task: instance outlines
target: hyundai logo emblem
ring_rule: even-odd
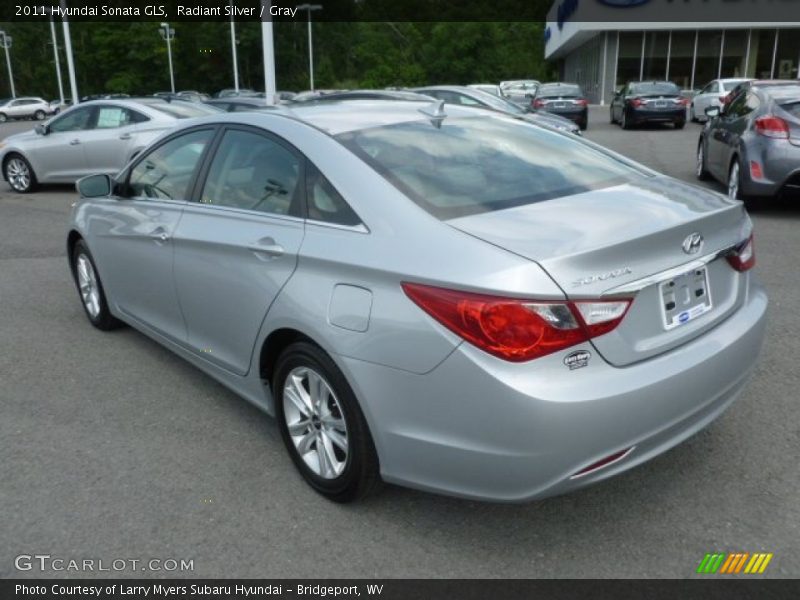
[[[687,237],[683,242],[682,246],[683,250],[686,254],[696,254],[701,251],[704,243],[704,239],[702,235],[698,232],[694,232]]]

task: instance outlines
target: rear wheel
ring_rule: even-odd
[[[373,491],[380,480],[377,454],[365,419],[353,392],[342,373],[328,355],[310,342],[297,342],[286,348],[277,361],[273,383],[276,416],[284,443],[296,467],[309,485],[328,499],[338,502],[350,502],[361,498]]]
[[[685,120],[679,120],[674,122],[674,127],[679,130],[684,128],[685,124]]]
[[[696,170],[696,175],[698,179],[702,180],[706,180],[710,177],[706,167],[706,160],[703,142],[701,141],[698,145],[697,155]]]
[[[622,128],[627,130],[631,129],[632,125],[627,115],[627,111],[623,109],[621,117],[621,123],[620,123]]]
[[[72,256],[72,272],[85,312],[92,325],[101,330],[106,331],[116,329],[124,324],[110,313],[102,284],[91,254],[83,240],[79,240],[75,245]]]
[[[14,191],[21,193],[28,193],[34,190],[37,184],[35,175],[32,168],[27,160],[22,156],[15,153],[8,156],[3,164],[4,174],[6,180]]]
[[[46,113],[42,110],[37,110],[34,116],[37,120],[41,120],[45,119],[46,115]]]
[[[4,113],[0,112],[0,123],[6,122],[8,119],[7,115]]]

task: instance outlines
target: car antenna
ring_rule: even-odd
[[[429,117],[430,117],[431,122],[437,129],[440,128],[443,121],[448,115],[444,112],[444,108],[445,100],[439,99],[424,107],[418,109],[419,112]]]

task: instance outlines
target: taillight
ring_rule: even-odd
[[[786,121],[776,116],[768,115],[757,118],[754,123],[754,129],[757,134],[772,138],[785,139],[789,139],[789,127]]]
[[[688,106],[691,102],[689,98],[682,97],[677,100],[677,101],[684,106]]]
[[[630,104],[634,107],[639,107],[645,103],[642,100],[638,98],[633,98],[635,99],[630,100]]]
[[[539,109],[539,108],[543,108],[545,106],[545,102],[539,99],[537,99],[533,101],[533,107]]]
[[[754,267],[756,262],[754,247],[754,239],[752,233],[751,236],[736,248],[732,253],[728,254],[727,259],[729,263],[736,271],[743,272],[748,270]]]
[[[577,99],[573,101],[576,104],[585,107],[589,105],[588,100],[584,99]]]
[[[607,301],[570,302],[564,301],[534,301],[480,294],[411,283],[401,283],[406,295],[426,312],[450,330],[482,350],[508,361],[523,362],[562,350],[613,330],[622,320],[630,304],[630,299]]]
[[[724,104],[726,103],[727,95],[722,95],[724,96],[719,96],[719,101]]]
[[[750,171],[752,179],[763,179],[763,171],[761,166],[759,162],[751,160],[750,163]]]

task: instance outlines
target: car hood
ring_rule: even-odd
[[[34,129],[24,132],[19,133],[8,136],[2,140],[2,146],[7,146],[18,143],[37,139],[41,137],[40,135],[36,133]]]

